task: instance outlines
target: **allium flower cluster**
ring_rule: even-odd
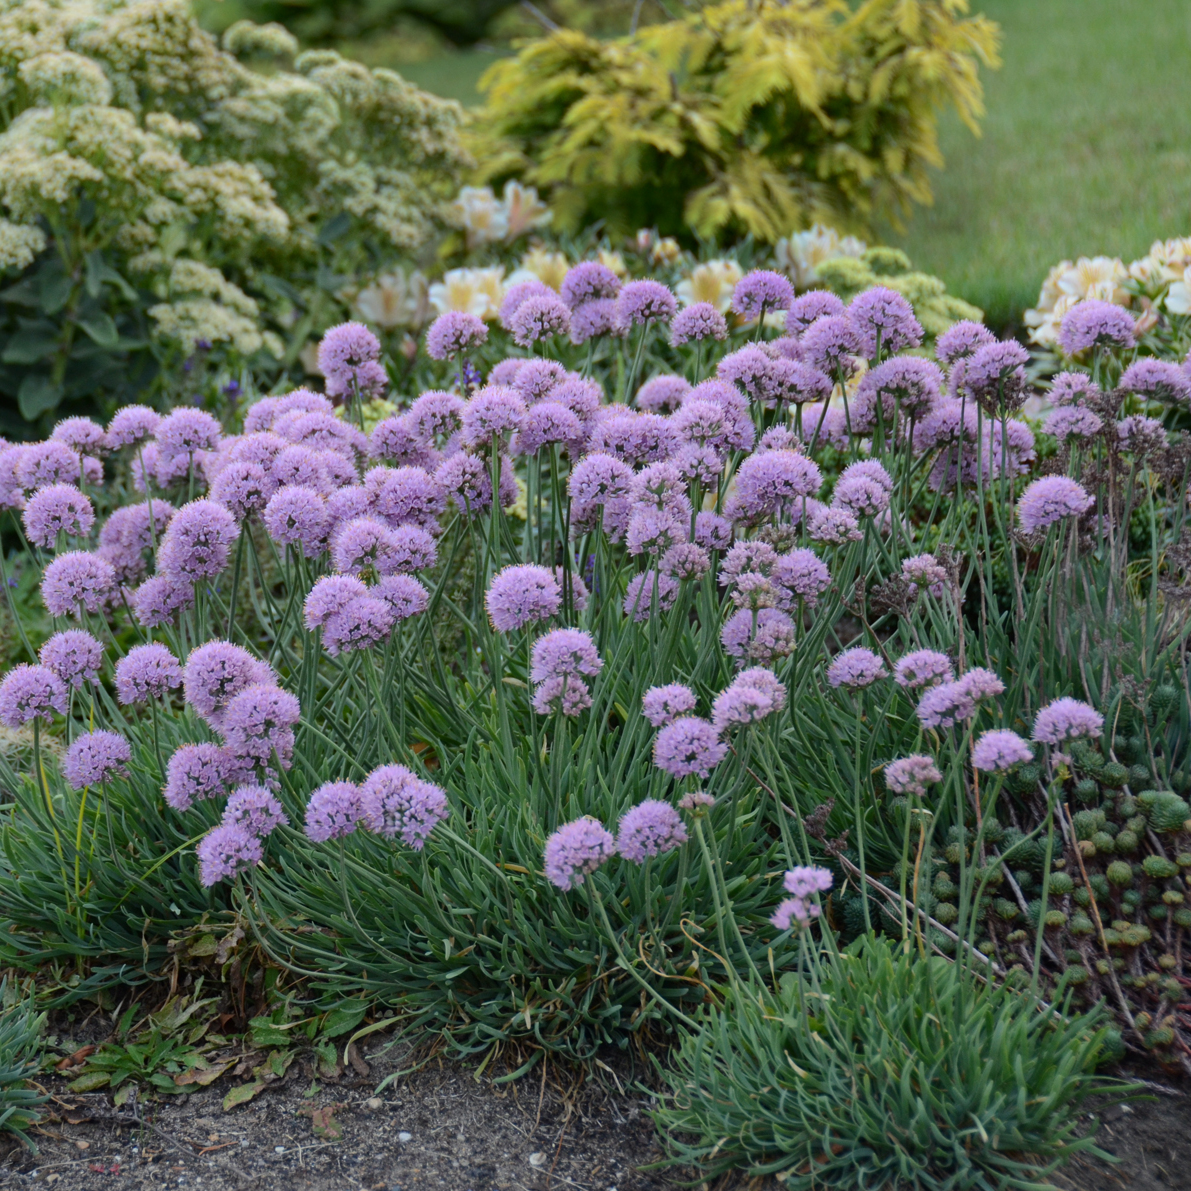
[[[642,710],[645,717],[655,728],[665,726],[681,716],[693,711],[697,704],[696,696],[690,688],[682,684],[674,683],[650,688],[642,696]]]
[[[779,310],[788,311],[794,302],[794,290],[788,279],[779,273],[766,270],[753,270],[743,276],[733,290],[731,309],[737,314],[748,320],[760,318],[765,314]]]
[[[315,842],[323,842],[352,834],[365,816],[361,787],[346,781],[332,781],[322,785],[313,792],[306,806],[304,830],[308,838]]]
[[[71,551],[60,555],[45,568],[40,589],[45,606],[52,616],[80,616],[80,610],[98,612],[115,589],[116,577],[112,564],[94,552]]]
[[[225,507],[210,500],[196,500],[182,506],[170,521],[158,551],[158,568],[161,573],[193,584],[219,575],[228,565],[231,546],[239,535],[239,529],[233,516]]]
[[[793,896],[782,900],[770,921],[776,928],[783,931],[791,929],[795,924],[804,929],[821,913],[820,907],[809,899],[816,893],[828,892],[834,880],[828,870],[813,866],[800,866],[786,872],[784,879],[784,889]]]
[[[1066,355],[1074,356],[1090,348],[1128,348],[1135,344],[1134,321],[1127,311],[1113,303],[1096,299],[1088,299],[1076,303],[1062,319],[1058,335],[1058,343]]]
[[[860,354],[873,360],[882,352],[890,354],[918,346],[922,342],[923,330],[914,315],[912,307],[904,296],[886,287],[875,286],[857,295],[849,305],[847,313],[856,335]]]
[[[39,659],[42,665],[53,671],[68,687],[81,688],[87,683],[97,684],[104,653],[102,644],[88,632],[75,629],[55,633],[44,643],[39,652]]]
[[[894,665],[894,680],[900,686],[911,691],[954,681],[954,675],[951,660],[943,653],[928,649],[921,649],[902,656]]]
[[[451,310],[439,315],[430,326],[426,336],[426,352],[432,359],[441,360],[451,359],[480,345],[487,340],[488,330],[483,321],[474,315],[460,311]]]
[[[67,687],[61,678],[46,665],[20,664],[9,671],[0,682],[0,724],[15,729],[38,718],[52,724],[54,713],[65,714],[67,707]]]
[[[616,321],[622,327],[630,327],[636,324],[645,324],[652,321],[669,323],[677,311],[677,301],[673,293],[665,286],[653,280],[629,281],[622,287],[616,300]]]
[[[888,790],[896,794],[924,797],[929,785],[942,781],[942,775],[933,759],[925,755],[912,755],[892,762],[885,767],[885,780]]]
[[[571,311],[563,300],[554,294],[530,296],[519,305],[508,324],[514,340],[521,347],[530,348],[540,341],[561,334],[569,334],[571,327]]]
[[[230,880],[260,864],[263,858],[263,849],[260,839],[239,823],[219,825],[202,838],[196,849],[200,867],[200,881],[203,886],[210,887],[223,880]]]
[[[994,729],[982,733],[972,748],[971,763],[975,769],[987,772],[1004,771],[1016,765],[1030,762],[1034,756],[1028,744],[1016,733],[1007,729]]]
[[[691,342],[699,342],[706,339],[721,341],[727,338],[728,328],[724,315],[712,304],[700,301],[685,308],[676,314],[671,325],[671,345],[677,348]]]
[[[1104,717],[1088,704],[1070,697],[1064,696],[1054,700],[1040,710],[1035,719],[1032,736],[1035,742],[1057,745],[1073,739],[1085,737],[1098,738],[1103,732]]]
[[[687,715],[673,720],[660,729],[655,740],[654,761],[659,768],[677,778],[692,776],[706,777],[727,755],[727,747],[720,739],[715,727],[708,721],[699,717]]]
[[[35,545],[50,549],[54,547],[60,533],[68,537],[85,538],[90,532],[95,520],[94,509],[89,498],[71,484],[58,483],[40,489],[27,501],[22,518],[27,537]]]
[[[616,840],[616,851],[635,864],[643,864],[646,860],[677,848],[688,839],[686,827],[676,810],[668,803],[660,800],[648,799],[631,808],[621,817]]]
[[[185,811],[196,801],[222,796],[235,767],[225,750],[213,743],[204,742],[196,744],[184,744],[175,749],[166,766],[166,783],[162,793],[166,803],[177,811]]]
[[[360,323],[349,322],[333,327],[326,332],[319,344],[317,359],[318,367],[325,379],[327,394],[332,397],[345,397],[355,392],[361,395],[373,395],[381,393],[387,387],[388,377],[379,360],[381,346],[375,335]]]
[[[513,632],[534,622],[548,619],[556,615],[561,607],[562,594],[554,574],[546,568],[530,564],[508,566],[494,576],[487,591],[485,603],[493,628],[500,632]]]
[[[99,730],[78,735],[68,748],[62,759],[62,774],[72,789],[79,790],[89,786],[107,783],[114,777],[126,774],[128,764],[131,759],[131,746],[125,737],[115,732]]]
[[[256,785],[243,785],[236,788],[228,800],[222,820],[223,826],[237,826],[259,839],[263,839],[278,827],[288,825],[289,821],[279,801],[267,787]]]
[[[596,676],[604,666],[589,632],[565,628],[551,631],[535,641],[531,656],[530,677],[535,686],[533,705],[538,714],[547,715],[556,712],[575,717],[591,705],[591,693],[585,679]]]
[[[963,362],[962,387],[988,411],[1003,410],[1011,411],[1021,406],[1028,384],[1025,369],[1030,354],[1017,341],[1008,340],[984,345]]]
[[[615,855],[616,845],[614,837],[596,818],[586,816],[563,825],[547,839],[544,852],[544,865],[547,880],[563,891],[581,887],[587,875],[596,871],[602,863]]]
[[[795,644],[795,626],[791,618],[782,610],[775,608],[763,608],[756,612],[743,607],[724,623],[720,639],[725,652],[742,663],[746,660],[769,666],[792,652]]]
[[[1079,517],[1094,503],[1094,498],[1088,494],[1078,482],[1063,475],[1049,475],[1034,481],[1027,487],[1018,501],[1017,512],[1020,524],[1026,532],[1038,532],[1068,517]]]
[[[434,828],[448,816],[449,808],[445,791],[438,786],[422,779],[404,766],[393,764],[379,767],[371,772],[360,788],[360,802],[363,809],[363,823],[372,832],[389,837],[399,837],[412,850],[421,851]]]
[[[1123,391],[1133,393],[1148,400],[1153,400],[1169,404],[1186,406],[1191,403],[1191,381],[1181,368],[1169,361],[1147,358],[1134,361],[1122,374],[1118,387]]]
[[[861,689],[871,685],[887,674],[883,660],[873,651],[863,647],[853,647],[838,654],[828,668],[827,677],[829,684],[834,688]]]

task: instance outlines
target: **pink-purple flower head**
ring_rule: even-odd
[[[571,327],[571,311],[563,300],[554,293],[526,297],[519,305],[509,321],[508,326],[515,343],[524,348],[530,348],[539,342],[556,336],[569,334]]]
[[[60,534],[70,537],[84,538],[89,534],[95,519],[94,510],[90,499],[71,484],[59,483],[39,489],[28,499],[22,518],[27,538],[35,545],[50,549],[54,547]]]
[[[969,718],[976,712],[976,701],[968,684],[962,679],[939,683],[926,689],[919,701],[916,712],[922,727],[935,729],[952,726]]]
[[[857,516],[878,516],[889,508],[892,489],[892,480],[882,465],[874,460],[861,460],[847,466],[837,480],[833,495],[833,506],[847,509]]]
[[[679,779],[691,776],[706,777],[727,756],[727,748],[712,723],[699,717],[686,715],[671,721],[658,732],[654,746],[654,762],[656,766],[672,776]]]
[[[454,503],[459,513],[467,517],[475,517],[487,511],[492,505],[491,475],[487,460],[461,451],[447,458],[436,471],[433,478],[440,498],[444,504],[449,499]],[[511,468],[506,459],[502,460],[499,498],[502,506],[510,505],[516,498],[517,491]]]
[[[801,335],[817,320],[827,317],[837,317],[845,314],[846,308],[842,300],[832,292],[825,290],[812,290],[795,299],[788,309],[786,324],[787,332],[794,335]]]
[[[461,436],[464,443],[470,447],[485,448],[494,440],[502,439],[518,430],[526,414],[526,406],[519,393],[514,389],[500,386],[490,386],[479,391],[471,400],[463,411]]]
[[[325,378],[327,394],[333,397],[346,396],[354,391],[363,394],[381,393],[387,384],[387,376],[379,361],[381,342],[363,325],[354,321],[331,327],[324,335],[318,347],[317,362],[319,370]]]
[[[458,395],[443,391],[431,390],[422,393],[412,403],[407,415],[403,415],[415,435],[425,443],[445,442],[460,428],[465,402]],[[372,435],[372,454],[379,458],[387,457],[383,432],[378,438],[380,427],[391,421],[387,419],[375,428]]]
[[[669,803],[654,799],[648,799],[633,807],[622,816],[617,833],[616,850],[624,858],[636,864],[642,864],[648,859],[675,849],[688,839],[687,829],[677,811]]]
[[[821,317],[809,326],[802,336],[801,342],[806,362],[830,376],[851,376],[856,370],[856,356],[860,348],[860,340],[850,319],[845,315]]]
[[[195,599],[195,586],[183,580],[170,575],[154,575],[142,582],[130,595],[130,605],[138,623],[147,628],[154,628],[173,622],[180,611],[193,606]]]
[[[415,524],[433,534],[438,530],[438,519],[445,508],[445,499],[433,477],[420,467],[405,466],[397,468],[379,467],[372,468],[365,477],[363,487],[370,502],[369,511],[394,528],[404,524]]]
[[[77,484],[80,476],[81,460],[79,455],[64,443],[52,440],[20,446],[14,462],[14,474],[19,487],[26,493],[58,483]]]
[[[808,508],[807,527],[809,535],[813,541],[821,543],[839,545],[854,541],[862,540],[863,536],[857,516],[847,508],[822,506],[816,502],[815,507]]]
[[[1135,344],[1134,321],[1127,311],[1113,303],[1096,299],[1086,299],[1074,305],[1062,319],[1058,335],[1059,346],[1067,356],[1074,356],[1090,348],[1129,348]]]
[[[680,583],[668,573],[652,568],[635,575],[627,585],[623,605],[624,612],[638,622],[646,622],[655,612],[662,613],[667,612],[674,606],[680,591]]]
[[[683,684],[673,683],[649,688],[642,697],[642,710],[645,717],[655,728],[662,727],[694,710],[697,704],[696,696],[690,688]]]
[[[743,461],[737,471],[734,510],[739,520],[752,521],[799,511],[802,500],[816,495],[822,484],[822,474],[813,460],[792,450],[776,450],[750,456]]]
[[[300,485],[286,485],[278,490],[266,504],[263,517],[265,527],[273,541],[282,546],[294,545],[301,548],[306,557],[314,557],[326,549],[329,521],[326,502],[320,493],[313,488]]]
[[[671,345],[677,348],[691,342],[700,342],[707,339],[722,341],[727,338],[728,329],[725,317],[713,304],[705,302],[697,302],[683,309],[676,314],[671,325]]]
[[[717,365],[716,375],[719,380],[744,390],[753,401],[770,405],[769,379],[771,366],[774,362],[762,348],[751,343],[722,357]]]
[[[571,342],[576,346],[581,345],[598,336],[609,335],[621,336],[623,332],[617,321],[617,307],[616,300],[611,298],[599,298],[580,304],[571,311],[570,332]]]
[[[532,705],[537,714],[548,716],[558,713],[575,718],[592,706],[591,691],[581,678],[562,675],[547,678],[535,686]]]
[[[1023,529],[1029,533],[1040,531],[1069,517],[1078,517],[1090,508],[1095,500],[1076,481],[1061,475],[1050,475],[1033,481],[1019,499],[1017,507],[1018,519]]]
[[[365,817],[365,810],[361,788],[353,783],[345,781],[333,781],[324,784],[313,792],[306,807],[304,830],[308,838],[315,842],[324,842],[331,839],[345,837],[353,833]]]
[[[369,595],[369,589],[357,576],[338,574],[323,576],[316,580],[304,603],[304,621],[306,629],[312,632],[325,626],[329,620],[354,600]]]
[[[370,594],[385,601],[392,610],[395,622],[399,622],[421,613],[429,606],[429,593],[424,585],[416,579],[407,575],[393,575],[384,577],[370,590]]]
[[[697,816],[704,814],[716,805],[716,800],[714,796],[704,791],[698,791],[689,793],[680,798],[678,805],[680,809],[693,813]]]
[[[119,408],[110,420],[106,433],[106,438],[109,449],[116,449],[142,442],[154,434],[161,420],[161,415],[146,406],[134,404]]]
[[[1026,369],[1030,354],[1014,339],[983,345],[964,361],[961,384],[964,390],[988,410],[1014,410],[1022,403],[1028,386]]]
[[[251,784],[238,786],[228,799],[222,820],[223,826],[238,826],[259,840],[264,838],[278,827],[288,825],[289,821],[279,801],[268,787]]]
[[[300,705],[297,698],[271,681],[253,683],[233,696],[219,716],[219,729],[225,737],[227,748],[234,756],[262,766],[267,765],[277,756],[283,767],[288,767],[294,744],[294,728],[300,717]]]
[[[572,310],[587,302],[599,299],[614,299],[620,291],[621,282],[614,272],[604,264],[596,261],[583,261],[569,269],[564,278],[560,289],[561,297]]]
[[[651,322],[670,323],[677,310],[677,301],[671,290],[661,283],[651,280],[636,280],[624,284],[617,297],[616,316],[617,322],[621,327],[628,328],[638,324],[647,324]]]
[[[848,315],[856,334],[860,353],[869,359],[876,359],[880,353],[890,354],[921,345],[923,329],[914,315],[913,308],[903,295],[884,286],[874,286],[854,297],[848,308]]]
[[[980,348],[996,341],[991,331],[980,323],[968,320],[960,320],[937,337],[935,348],[935,354],[940,363],[946,366],[951,366],[958,360],[971,356]]]
[[[1169,361],[1150,358],[1144,358],[1135,361],[1124,370],[1118,385],[1119,389],[1149,400],[1184,406],[1191,404],[1191,380],[1180,367]]]
[[[54,672],[68,687],[81,688],[87,683],[98,684],[98,678],[104,655],[103,647],[97,639],[83,630],[73,629],[55,633],[42,646],[39,652],[40,663]]]
[[[913,691],[955,681],[951,660],[946,654],[930,649],[922,649],[904,655],[895,663],[893,675],[895,682],[906,690]]]
[[[1100,389],[1088,374],[1076,371],[1065,371],[1056,375],[1052,380],[1049,396],[1053,406],[1067,406],[1079,404],[1094,403],[1102,396]]]
[[[747,539],[736,543],[727,551],[720,567],[719,580],[721,586],[728,586],[741,575],[750,572],[768,575],[772,572],[779,556],[773,546],[761,539]]]
[[[275,674],[267,663],[255,658],[246,650],[227,641],[213,640],[197,647],[189,653],[183,673],[183,684],[185,699],[201,717],[218,730],[221,725],[220,716],[233,697],[253,684],[275,683]]]
[[[329,655],[336,656],[340,653],[375,648],[382,645],[389,637],[397,620],[391,603],[375,594],[373,589],[367,594],[354,598],[328,619],[324,628],[322,641]]]
[[[659,569],[664,573],[679,581],[698,581],[711,570],[711,559],[709,551],[693,542],[679,542],[669,548],[662,556],[659,562]]]
[[[225,823],[216,827],[206,834],[196,847],[196,855],[199,861],[200,882],[206,888],[225,880],[230,880],[260,864],[263,857],[262,841],[242,825]]]
[[[942,775],[931,756],[916,754],[890,762],[884,769],[886,788],[894,794],[924,797],[927,791],[928,786],[942,781]]]
[[[80,610],[95,612],[100,610],[109,596],[113,594],[116,580],[114,568],[107,560],[92,552],[72,551],[60,555],[45,568],[40,588],[44,603],[52,616],[80,616]]]
[[[555,291],[537,278],[530,278],[513,284],[506,290],[497,314],[498,320],[506,330],[511,329],[511,323],[517,311],[526,300],[533,297],[546,297],[555,296]],[[508,381],[489,376],[489,383],[508,383]]]
[[[986,772],[999,772],[1007,770],[1014,766],[1032,761],[1033,753],[1029,745],[1016,733],[1007,729],[994,729],[982,733],[972,748],[971,759],[973,768]]]
[[[200,452],[214,449],[222,436],[222,428],[217,419],[204,410],[187,406],[181,406],[175,408],[158,422],[154,435],[159,448],[170,456],[193,456]]]
[[[696,512],[694,541],[708,550],[728,550],[733,542],[734,530],[731,522],[726,518],[710,510]]]
[[[940,397],[942,388],[942,376],[937,365],[920,357],[899,357],[885,361],[869,371],[861,380],[852,404],[851,415],[854,432],[865,433],[877,427],[879,408],[887,432],[892,431],[895,417],[899,409],[904,416],[917,418],[925,414]],[[824,396],[815,396],[813,400],[825,400]]]
[[[230,461],[219,473],[211,483],[210,492],[212,500],[228,509],[236,520],[242,521],[251,514],[262,510],[279,485],[269,472],[260,464],[244,461]]]
[[[1069,441],[1087,441],[1097,435],[1103,427],[1102,419],[1093,410],[1082,404],[1057,406],[1048,414],[1043,427],[1044,431],[1062,442]]]
[[[166,765],[166,782],[162,795],[169,806],[178,811],[185,811],[196,801],[222,796],[232,769],[230,759],[224,750],[216,744],[204,742],[196,744],[182,744],[174,751]]]
[[[571,376],[563,366],[556,361],[543,359],[519,360],[520,366],[512,377],[502,383],[490,376],[488,388],[510,387],[519,394],[527,406],[552,396],[554,390]]]
[[[723,736],[737,727],[745,727],[759,722],[780,709],[777,693],[771,686],[763,686],[750,681],[743,681],[739,675],[728,687],[717,695],[712,705],[712,722],[718,733]],[[761,668],[752,668],[748,673],[769,673]],[[785,694],[784,688],[779,684],[783,703]]]
[[[404,766],[392,764],[379,767],[371,772],[360,788],[360,798],[365,826],[373,832],[390,838],[399,837],[408,847],[421,852],[432,830],[449,815],[449,807],[445,791],[438,786],[422,779]]]
[[[924,553],[903,559],[901,570],[902,577],[917,589],[926,588],[936,595],[948,581],[948,573],[933,554]]]
[[[561,607],[561,591],[553,573],[546,568],[530,564],[508,566],[494,575],[487,592],[485,603],[493,628],[500,632],[512,632],[538,621],[546,620],[556,615]]]
[[[740,664],[747,661],[768,665],[790,654],[794,648],[796,635],[794,622],[785,612],[776,608],[761,608],[757,613],[748,608],[741,608],[726,621],[721,630],[720,640],[725,652]]]
[[[536,404],[526,412],[509,450],[515,455],[535,455],[552,444],[558,444],[571,458],[578,458],[586,442],[587,434],[582,422],[576,414],[565,406],[550,399]]]
[[[336,570],[342,573],[383,575],[396,573],[399,569],[396,533],[376,517],[365,516],[350,520],[336,530],[331,547],[332,560]]]
[[[604,666],[590,633],[575,629],[563,628],[550,631],[534,642],[531,655],[530,679],[537,684],[553,678],[568,677],[595,677]]]
[[[1116,432],[1121,449],[1132,453],[1138,457],[1145,457],[1163,450],[1167,444],[1166,430],[1161,420],[1143,415],[1129,415],[1116,423]]]
[[[438,316],[431,325],[426,334],[426,351],[431,358],[437,360],[447,360],[472,350],[485,342],[488,336],[488,329],[482,320],[476,316],[462,311],[450,310]]]
[[[804,929],[821,914],[820,907],[810,900],[814,894],[827,892],[831,887],[833,878],[828,870],[814,866],[799,866],[786,872],[783,883],[786,891],[793,896],[782,901],[770,920],[774,926],[783,931],[791,929],[796,923],[800,929]]]
[[[115,682],[118,699],[124,705],[144,702],[152,698],[165,698],[171,690],[182,687],[183,678],[182,668],[172,652],[163,644],[151,642],[133,647],[117,664],[115,670]]]
[[[614,837],[598,820],[590,816],[585,816],[564,825],[549,836],[544,849],[544,866],[547,879],[558,888],[565,891],[581,887],[587,875],[594,872],[616,853],[616,843]]]
[[[440,431],[445,431],[442,437],[448,437],[458,428],[460,412],[463,406],[462,399],[450,394],[426,393],[418,401],[427,397],[432,400],[416,414],[412,407],[409,412],[384,419],[375,426],[369,438],[368,453],[372,459],[389,461],[396,464],[423,467],[435,466],[440,457],[433,444]]]
[[[741,278],[733,290],[731,305],[733,312],[748,320],[760,319],[765,313],[790,310],[795,298],[794,290],[788,279],[779,273],[767,270],[752,270]]]
[[[239,528],[233,516],[225,507],[210,500],[196,500],[182,506],[171,520],[163,536],[158,552],[158,570],[165,574],[194,584],[219,575],[228,564],[231,546],[239,535]]]
[[[20,664],[8,672],[0,683],[0,723],[13,729],[37,719],[52,723],[54,713],[66,714],[67,706],[67,686],[49,666]]]
[[[651,378],[638,389],[635,401],[641,411],[657,414],[670,414],[677,410],[691,391],[691,383],[679,376],[663,374]]]
[[[784,890],[794,896],[806,898],[815,893],[822,893],[830,890],[833,883],[832,875],[829,870],[816,866],[798,866],[785,873],[783,880]]]
[[[1056,745],[1078,738],[1089,737],[1096,738],[1102,734],[1104,721],[1103,716],[1086,703],[1067,696],[1053,700],[1040,710],[1035,719],[1032,736],[1035,742]]]
[[[875,652],[863,647],[855,647],[843,651],[837,655],[828,668],[827,677],[829,684],[834,688],[861,689],[871,685],[887,674],[883,661]]]
[[[800,601],[808,608],[815,608],[821,595],[830,587],[831,576],[827,567],[810,548],[797,547],[776,559],[771,575],[772,581],[789,596],[780,600],[778,606],[791,611]]]

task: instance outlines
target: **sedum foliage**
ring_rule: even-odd
[[[927,168],[943,164],[937,141],[938,110],[950,104],[974,132],[983,110],[978,65],[997,65],[998,28],[982,17],[966,17],[967,0],[869,0],[853,11],[843,0],[803,0],[786,4],[727,0],[681,20],[650,26],[627,38],[606,42],[566,29],[529,44],[516,58],[496,64],[486,76],[487,102],[471,139],[486,181],[520,177],[548,192],[560,226],[570,230],[600,219],[616,230],[656,225],[663,233],[715,238],[748,233],[767,243],[818,220],[859,229],[930,199]]]

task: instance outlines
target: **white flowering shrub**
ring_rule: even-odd
[[[221,47],[199,27],[184,0],[90,3],[8,0],[0,6],[0,63],[6,93],[0,137],[0,267],[9,275],[0,312],[0,391],[9,401],[8,426],[38,419],[79,401],[104,406],[164,391],[174,400],[184,379],[195,389],[197,369],[235,390],[248,364],[267,377],[294,363],[312,328],[335,320],[344,276],[407,258],[431,242],[466,160],[457,142],[458,107],[420,92],[391,71],[367,69],[326,50],[298,55],[295,39],[279,26],[235,25]],[[251,68],[237,54],[274,60],[274,70]]]

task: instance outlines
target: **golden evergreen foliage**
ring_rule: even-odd
[[[484,182],[520,178],[548,194],[560,229],[576,229],[599,219],[617,233],[643,226],[710,239],[749,233],[766,243],[819,220],[845,230],[868,230],[876,217],[896,218],[915,202],[930,202],[928,167],[942,165],[936,130],[939,110],[950,104],[975,133],[983,110],[978,65],[998,66],[998,28],[983,17],[967,17],[967,0],[866,0],[854,9],[844,0],[727,0],[677,21],[646,27],[630,37],[604,42],[564,29],[528,44],[517,57],[495,64],[482,81],[487,100],[468,137]]]

